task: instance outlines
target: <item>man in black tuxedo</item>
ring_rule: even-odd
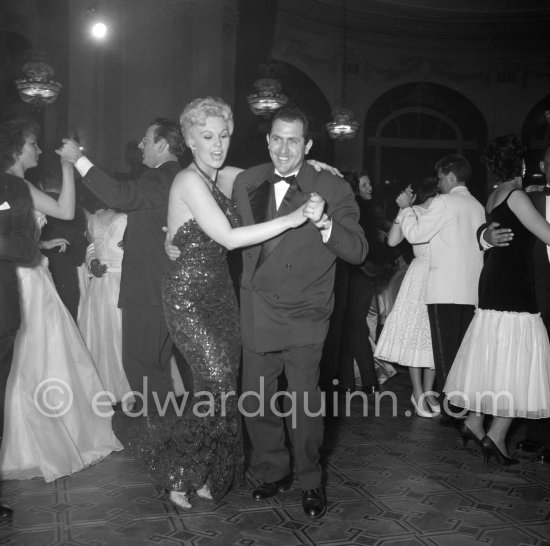
[[[531,256],[534,278],[535,296],[541,317],[550,336],[550,247],[536,237]],[[517,447],[527,452],[538,452],[536,457],[539,462],[550,464],[550,419],[527,419],[526,437],[517,443]],[[545,178],[546,184],[538,186],[530,186],[526,189],[537,211],[550,223],[550,145],[545,149],[543,161],[538,165]],[[497,228],[498,224],[494,223],[482,234],[487,243],[497,246],[507,246],[508,242],[513,235],[509,228]]]
[[[118,180],[108,175],[92,164],[82,153],[74,140],[66,139],[59,155],[73,163],[83,178],[82,183],[110,207],[126,212],[128,216],[127,225],[123,241],[124,253],[122,265],[119,306],[122,310],[122,357],[124,369],[132,390],[148,395],[148,411],[155,411],[157,406],[153,396],[155,392],[162,406],[167,395],[173,391],[170,363],[173,346],[165,321],[162,302],[161,285],[169,260],[164,248],[165,235],[162,229],[166,224],[168,200],[171,186],[174,178],[181,168],[178,160],[183,154],[185,145],[178,122],[158,117],[148,128],[139,145],[143,155],[143,163],[149,168],[136,180]],[[185,385],[189,385],[188,370],[179,352],[176,359]]]
[[[6,385],[10,371],[13,355],[15,337],[21,321],[18,285],[15,268],[15,263],[30,263],[36,255],[37,247],[35,236],[35,225],[32,212],[32,203],[28,187],[21,179],[3,172],[0,175],[0,446],[3,432]],[[9,517],[13,514],[9,507],[0,504],[0,517]]]
[[[550,336],[550,248],[537,238],[533,247],[532,258],[534,273],[535,295],[540,314]],[[550,463],[550,419],[528,420],[525,439],[519,442],[519,448],[533,452],[543,448],[537,455],[538,462]],[[545,149],[543,161],[540,162],[540,170],[544,174],[546,182],[545,186],[537,187],[537,191],[529,192],[530,198],[540,214],[550,222],[550,195],[546,192],[550,190],[550,146]]]
[[[75,209],[75,214],[73,220],[64,220],[48,216],[46,225],[42,228],[40,244],[41,251],[48,259],[48,266],[57,291],[62,301],[75,321],[77,320],[80,292],[78,269],[85,261],[88,242],[85,237],[86,227],[86,218],[83,209],[77,205]],[[59,198],[61,190],[61,173],[57,165],[48,165],[45,170],[43,179],[40,183],[41,189],[55,200]]]
[[[359,212],[349,184],[326,172],[318,172],[303,162],[312,145],[308,130],[308,120],[300,110],[285,106],[274,115],[267,141],[272,163],[260,165],[244,171],[236,179],[233,194],[245,226],[262,222],[295,209],[306,201],[312,192],[318,193],[326,204],[326,213],[319,209],[316,223],[310,222],[261,244],[244,249],[240,296],[243,343],[243,393],[264,393],[243,398],[247,428],[264,482],[252,494],[256,500],[266,499],[290,488],[292,481],[289,454],[285,444],[284,423],[275,405],[279,377],[284,372],[288,386],[288,396],[280,396],[287,402],[293,397],[287,428],[293,448],[294,465],[303,494],[302,501],[305,514],[316,519],[325,513],[326,503],[322,489],[319,450],[323,440],[323,420],[320,411],[322,401],[319,386],[319,363],[333,305],[334,271],[337,256],[356,265],[366,258],[367,243],[358,222]]]

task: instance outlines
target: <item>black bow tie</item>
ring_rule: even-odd
[[[296,178],[296,175],[293,175],[285,177],[277,174],[274,174],[272,181],[272,183],[285,182],[289,184],[293,184]]]

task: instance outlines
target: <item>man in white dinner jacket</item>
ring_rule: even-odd
[[[429,242],[431,260],[425,296],[429,317],[439,400],[443,402],[443,388],[449,371],[474,313],[478,300],[478,282],[483,263],[483,256],[477,241],[477,229],[486,221],[483,206],[471,195],[466,186],[471,174],[471,166],[462,155],[448,155],[439,160],[435,166],[438,175],[440,195],[434,199],[425,215],[417,217],[410,206],[413,200],[411,191],[402,193],[397,199],[401,209],[395,221],[400,223],[405,237],[412,244]],[[442,404],[442,410],[445,415],[441,424],[455,425],[456,421],[450,417],[446,404]]]

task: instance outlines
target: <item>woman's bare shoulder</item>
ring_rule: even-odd
[[[192,186],[200,183],[201,179],[197,172],[193,168],[188,167],[178,172],[173,182],[173,186],[183,189],[185,187],[190,185]]]
[[[231,197],[233,188],[233,185],[238,174],[244,170],[239,168],[230,166],[227,166],[222,169],[218,171],[218,175],[217,182],[220,189],[227,197]]]

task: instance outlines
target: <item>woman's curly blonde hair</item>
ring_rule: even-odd
[[[186,105],[180,117],[180,123],[184,137],[187,143],[191,136],[193,129],[198,125],[204,125],[208,117],[220,117],[226,122],[230,136],[233,132],[234,124],[232,111],[229,105],[219,98],[207,97],[195,99]]]

